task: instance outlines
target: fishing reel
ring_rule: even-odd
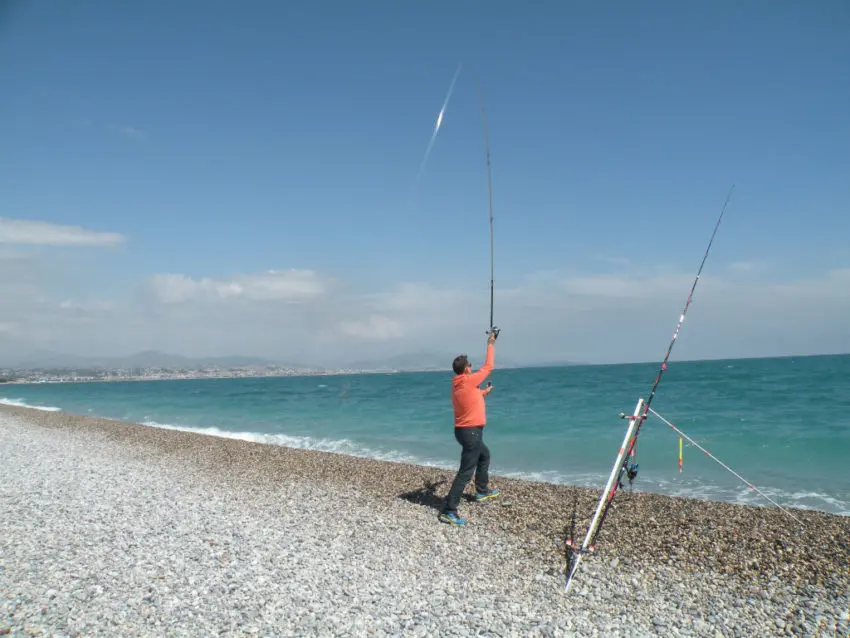
[[[637,477],[639,469],[639,464],[633,464],[628,465],[624,462],[623,469],[625,470],[626,476],[628,480],[629,487],[631,490],[634,479]],[[624,487],[622,481],[618,481],[618,488],[621,489]]]
[[[492,333],[494,335],[494,339],[498,339],[499,334],[501,330],[497,327],[493,326],[489,330],[485,331],[485,334],[489,334],[488,335]]]

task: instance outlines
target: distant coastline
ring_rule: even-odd
[[[250,356],[189,357],[151,350],[123,356],[88,357],[45,351],[35,352],[17,362],[0,365],[0,384],[32,384],[206,379],[259,378],[438,372],[449,372],[453,354],[444,352],[426,351],[404,353],[380,359],[354,361],[332,366],[311,364],[300,362],[273,360]],[[497,365],[498,369],[572,365],[581,365],[570,362],[542,364],[538,366],[523,366],[504,358]]]
[[[321,376],[335,376],[365,374],[386,374],[424,372],[441,372],[437,369],[373,370],[340,369],[336,370],[314,370],[306,369],[302,370],[241,372],[237,371],[214,373],[190,373],[168,372],[134,375],[110,375],[105,372],[103,376],[82,376],[71,374],[49,374],[36,371],[21,372],[19,376],[7,379],[0,377],[0,385],[21,385],[71,383],[100,383],[189,380],[294,377]]]
[[[449,364],[435,364],[437,360],[451,361],[446,355],[425,354],[419,355],[399,355],[386,361],[361,362],[352,366],[329,367],[286,364],[280,364],[255,358],[256,363],[243,363],[253,359],[249,357],[221,357],[222,363],[213,363],[211,358],[194,360],[180,356],[149,351],[124,358],[113,358],[115,362],[135,359],[148,360],[147,364],[133,365],[110,365],[107,359],[80,359],[80,366],[57,362],[44,365],[32,364],[0,366],[0,385],[24,385],[54,383],[87,383],[183,380],[293,377],[442,372],[450,371]],[[637,366],[658,365],[657,360],[639,362],[597,363],[562,361],[520,364],[512,361],[497,364],[496,369],[540,369],[585,366]],[[760,360],[850,356],[850,353],[798,354],[757,357],[694,359],[676,360],[677,364],[694,364],[702,362],[733,362]],[[158,356],[163,361],[158,366],[155,360]],[[237,363],[226,364],[227,359]]]
[[[108,370],[88,371],[96,374],[78,374],[74,370],[57,368],[49,370],[13,370],[0,371],[0,385],[22,385],[68,383],[98,383],[144,381],[194,380],[215,379],[260,378],[357,375],[368,374],[434,373],[449,372],[448,368],[424,367],[420,368],[386,368],[364,369],[347,368],[329,369],[316,368],[294,369],[277,368],[265,369],[222,368],[215,370],[174,370],[163,368],[152,368],[136,374],[120,370]],[[497,369],[517,369],[523,366],[497,366]]]

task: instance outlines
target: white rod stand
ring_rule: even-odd
[[[566,581],[565,593],[569,593],[573,578],[578,569],[584,553],[587,551],[590,541],[595,533],[605,506],[606,500],[610,498],[610,494],[617,478],[617,474],[622,466],[624,457],[627,453],[639,419],[644,402],[642,397],[638,401],[628,427],[603,493],[600,497],[593,519],[589,527],[585,538]],[[567,551],[575,551],[571,549]]]

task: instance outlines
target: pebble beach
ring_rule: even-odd
[[[503,497],[486,503],[462,502],[460,512],[469,525],[457,529],[437,522],[438,509],[454,475],[444,470],[249,442],[61,413],[0,405],[0,635],[25,636],[477,636],[850,636],[850,518],[809,510],[794,510],[804,528],[775,508],[745,506],[621,491],[599,538],[597,554],[584,560],[570,595],[564,595],[564,537],[574,534],[581,542],[599,491],[492,477]]]

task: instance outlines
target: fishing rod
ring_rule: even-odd
[[[717,220],[682,312],[678,321],[646,402],[640,398],[631,417],[621,413],[619,417],[629,419],[629,426],[604,491],[600,497],[594,516],[584,541],[580,548],[574,546],[573,539],[567,539],[566,545],[572,567],[569,571],[565,587],[568,592],[583,555],[595,551],[594,545],[618,489],[622,484],[624,473],[628,476],[630,486],[639,471],[639,465],[630,462],[635,454],[635,448],[641,426],[646,419],[650,406],[667,366],[668,359],[676,342],[709,253],[735,187],[734,183],[730,189]]]
[[[628,473],[630,483],[635,479],[638,470],[638,466],[627,467],[628,458],[634,457],[634,451],[642,424],[646,420],[651,403],[655,396],[662,377],[667,368],[667,363],[693,298],[694,293],[700,279],[703,268],[735,187],[734,183],[730,189],[715,225],[707,247],[701,261],[698,271],[666,352],[650,392],[646,401],[643,405],[643,412],[638,416],[627,417],[621,413],[621,418],[628,418],[638,421],[628,450],[627,461],[621,468],[618,479],[593,538],[597,536],[607,514],[611,501],[615,495],[624,473]]]
[[[489,327],[485,334],[493,334],[494,338],[498,338],[500,329],[494,325],[494,238],[492,184],[489,137],[486,120],[486,114],[481,90],[477,78],[474,73],[472,79],[476,90],[480,106],[484,138],[487,176],[489,212],[490,252],[490,304]],[[438,113],[433,131],[424,155],[420,164],[420,169],[416,179],[417,184],[421,177],[437,136],[443,123],[446,111],[462,66],[459,64],[454,75],[443,103]]]
[[[483,97],[477,77],[473,76],[473,79],[478,97],[481,112],[485,149],[487,174],[489,213],[490,251],[490,303],[489,326],[487,334],[493,333],[497,340],[500,329],[494,325],[494,229],[491,166],[489,139]]]

